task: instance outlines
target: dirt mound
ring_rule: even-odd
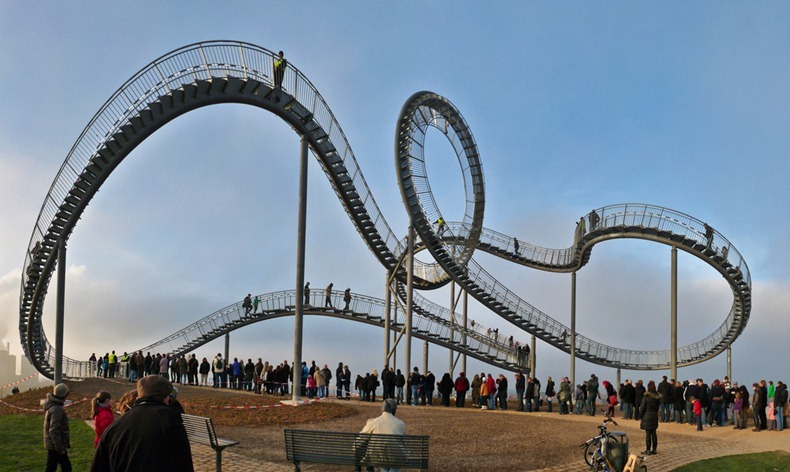
[[[244,391],[191,386],[176,384],[178,391],[178,398],[187,413],[212,417],[216,426],[237,427],[258,427],[262,426],[317,423],[333,419],[348,417],[357,414],[356,408],[330,402],[316,402],[305,408],[294,408],[282,406],[280,402],[290,397],[259,395]],[[135,384],[121,379],[91,378],[79,381],[66,381],[71,391],[68,400],[75,403],[67,409],[70,418],[90,418],[90,400],[101,390],[109,391],[116,401],[127,392],[135,389]],[[0,404],[0,414],[42,414],[41,401],[52,391],[52,387],[42,387],[4,398],[4,401],[14,407]]]

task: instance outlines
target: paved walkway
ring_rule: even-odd
[[[749,428],[745,430],[736,430],[731,426],[706,428],[702,431],[696,431],[696,426],[676,423],[660,423],[658,431],[659,446],[657,454],[644,458],[650,472],[670,472],[683,465],[702,460],[730,455],[766,452],[780,450],[790,453],[790,430],[753,432]],[[645,433],[639,429],[638,421],[616,419],[620,426],[610,427],[610,431],[627,430],[629,437],[629,448],[631,453],[637,453],[644,450]],[[575,416],[564,416],[562,420],[587,422],[599,424],[603,417]],[[567,472],[569,464],[545,469],[539,472]],[[585,469],[579,452],[579,471]]]
[[[240,454],[232,452],[232,448],[228,448],[223,451],[222,456],[222,472],[255,472],[259,471],[272,472],[290,472],[294,470],[292,465],[286,465],[270,463],[263,463],[259,461],[248,458]],[[192,443],[191,447],[195,472],[215,472],[216,468],[216,452],[208,446]],[[283,456],[285,455],[285,451],[283,451]]]
[[[731,426],[707,428],[701,432],[696,431],[696,426],[673,423],[661,423],[658,430],[659,443],[658,454],[646,457],[645,462],[650,472],[669,472],[680,466],[701,460],[728,455],[754,453],[782,450],[790,453],[790,429],[781,432],[773,431],[752,432],[751,429],[743,430],[734,430]],[[234,452],[232,447],[222,453],[222,470],[226,472],[248,472],[252,471],[283,472],[293,471],[293,465],[287,464],[263,463]],[[192,443],[193,461],[196,472],[214,472],[216,454],[210,447]],[[628,432],[631,452],[638,452],[644,449],[644,432],[640,430],[638,422],[616,419],[621,426],[610,428],[612,430],[624,430]],[[542,413],[535,413],[531,415],[552,417],[559,421],[563,421],[590,424],[584,428],[595,431],[594,425],[600,424],[602,416],[591,417],[570,415],[561,417],[556,414]],[[571,462],[555,467],[544,469],[538,472],[566,472],[570,470],[585,470],[581,450],[573,452],[579,457],[568,458]],[[309,464],[305,464],[304,470],[322,470],[320,465],[313,469]],[[512,414],[524,414],[511,411],[499,413]],[[470,471],[474,467],[470,463]]]

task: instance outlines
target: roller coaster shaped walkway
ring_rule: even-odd
[[[44,201],[26,252],[21,284],[19,333],[26,356],[43,375],[53,378],[55,350],[46,338],[41,321],[45,297],[58,261],[59,244],[65,244],[84,210],[99,188],[126,156],[156,130],[183,114],[205,106],[226,103],[247,104],[265,109],[287,122],[308,144],[356,229],[383,267],[395,275],[398,298],[405,300],[407,243],[393,232],[376,203],[341,127],[315,86],[289,62],[280,88],[273,87],[273,52],[253,44],[231,41],[212,41],[188,45],[154,60],[122,85],[93,116],[66,157]],[[732,288],[733,302],[724,322],[704,339],[677,349],[677,366],[686,366],[710,359],[725,350],[746,327],[751,307],[751,282],[748,268],[740,253],[726,238],[689,215],[657,206],[630,203],[602,207],[583,217],[577,225],[573,246],[562,250],[535,246],[483,227],[485,196],[482,164],[474,138],[463,116],[449,100],[433,92],[419,92],[410,97],[402,108],[396,129],[395,162],[401,194],[417,237],[416,249],[430,252],[432,263],[415,259],[413,283],[416,290],[431,290],[454,282],[483,305],[511,323],[563,351],[570,352],[570,328],[537,309],[499,282],[471,257],[477,249],[530,268],[556,272],[574,272],[585,265],[595,244],[613,239],[636,238],[673,246],[697,257],[718,271]],[[526,367],[526,359],[519,358],[515,349],[496,335],[456,325],[447,309],[432,303],[414,291],[415,336],[510,370]],[[466,202],[463,222],[448,222],[442,229],[434,223],[442,216],[432,194],[425,167],[424,142],[429,127],[443,133],[455,152],[463,174]],[[293,313],[293,291],[261,295],[267,307],[260,315],[245,319],[238,303],[211,315],[149,347],[181,354],[248,323]],[[669,369],[670,350],[635,350],[612,347],[579,334],[575,336],[575,356],[598,365],[640,370]],[[307,307],[307,312],[381,325],[383,301],[355,294],[351,311]],[[64,373],[80,362],[63,356]],[[404,321],[401,316],[390,327],[399,331]]]

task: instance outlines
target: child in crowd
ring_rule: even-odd
[[[581,384],[578,384],[575,391],[575,398],[574,398],[576,406],[575,409],[575,415],[582,415],[584,410],[585,400],[585,392],[583,389]]]
[[[695,413],[695,419],[697,427],[697,431],[703,431],[702,422],[702,406],[701,401],[692,396],[689,401],[693,404],[694,415]]]
[[[312,375],[308,375],[306,385],[308,398],[312,398],[315,396],[316,386],[316,382],[313,376]]]
[[[768,426],[767,428],[769,431],[773,431],[777,429],[777,424],[775,412],[774,400],[772,398],[768,406],[767,412]]]
[[[743,413],[743,399],[740,392],[737,392],[733,404],[733,409],[734,429],[745,429]]]
[[[100,438],[105,429],[113,423],[114,419],[113,409],[114,403],[109,392],[105,391],[99,391],[91,401],[91,417],[94,422],[95,437],[94,442],[94,448],[96,448]]]

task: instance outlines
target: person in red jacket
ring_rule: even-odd
[[[94,421],[95,438],[94,441],[94,448],[96,448],[102,434],[107,427],[113,423],[114,419],[113,409],[114,407],[114,403],[109,392],[105,391],[99,391],[91,402],[91,417]]]
[[[495,381],[490,373],[489,373],[486,380],[488,388],[489,396],[489,404],[488,406],[489,410],[495,410],[496,406],[496,390],[497,386]]]
[[[468,379],[466,377],[464,372],[460,372],[459,377],[455,380],[456,400],[456,407],[464,408],[465,396],[470,387]]]

